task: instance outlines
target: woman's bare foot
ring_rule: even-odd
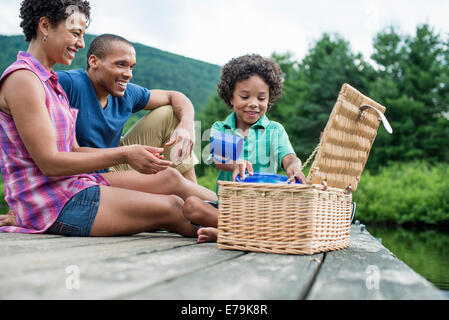
[[[197,243],[208,242],[216,242],[217,240],[218,229],[213,227],[204,227],[202,228],[201,228],[197,231],[198,237]]]
[[[17,226],[15,219],[15,216],[10,214],[6,214],[8,215],[0,215],[0,227],[11,226]]]

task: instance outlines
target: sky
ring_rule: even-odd
[[[86,32],[91,34],[114,33],[133,41],[167,51],[214,64],[223,65],[232,58],[249,53],[257,53],[267,57],[274,52],[283,54],[289,52],[295,60],[300,61],[323,33],[337,33],[350,43],[353,53],[362,53],[367,60],[371,54],[373,39],[377,33],[392,25],[402,34],[414,35],[418,25],[426,23],[445,38],[449,32],[449,0],[443,0],[259,0],[90,0],[92,23]],[[0,0],[0,34],[8,35],[21,34],[19,14],[20,0]]]

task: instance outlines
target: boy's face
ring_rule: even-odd
[[[261,77],[257,75],[254,75],[247,79],[237,82],[234,90],[232,99],[230,101],[234,107],[234,110],[236,114],[237,122],[237,127],[243,129],[250,127],[258,121],[266,112],[268,108],[269,96],[269,87]]]

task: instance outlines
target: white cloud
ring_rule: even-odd
[[[373,38],[377,32],[390,25],[396,25],[402,33],[414,34],[417,24],[428,23],[439,33],[446,35],[449,31],[449,20],[447,16],[449,5],[448,0],[317,0],[313,1],[297,0],[156,0],[152,1],[138,0],[91,0],[93,22],[87,32],[96,34],[107,33],[116,33],[136,42],[197,59],[222,65],[231,58],[246,53],[255,52],[267,56],[275,51],[279,53],[290,52],[300,60],[323,32],[338,33],[350,42],[352,49],[355,53],[362,52],[367,58],[371,54]],[[10,0],[2,0],[0,7],[0,33],[5,34],[20,33],[18,14],[19,6],[18,1]]]
[[[20,6],[16,1],[12,1],[9,0],[0,2],[0,34],[6,35],[10,35],[17,34],[21,33],[22,31],[20,27],[19,10]]]

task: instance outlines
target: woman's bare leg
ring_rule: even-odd
[[[182,215],[182,209],[183,201],[179,197],[171,195],[158,195],[114,187],[101,186],[101,192],[99,209],[91,231],[91,236],[110,236],[134,234],[150,230],[159,229],[164,229],[188,237],[195,237],[197,229]]]
[[[150,175],[141,174],[133,170],[105,173],[104,177],[109,181],[112,187],[101,187],[102,192],[99,209],[91,233],[98,236],[130,234],[156,229],[164,228],[182,235],[196,237],[196,230],[182,214],[183,201],[175,196],[185,199],[192,195],[205,200],[216,201],[217,197],[215,193],[186,179],[175,169],[169,168],[156,174]],[[14,219],[7,216],[0,219],[0,226],[14,225]]]
[[[173,194],[179,196],[184,200],[191,196],[195,196],[201,199],[215,202],[217,198],[216,194],[212,191],[184,178],[176,169],[168,168],[156,174],[141,174],[134,170],[103,173],[104,177],[109,181],[112,186],[139,191],[155,194],[163,194],[168,195]]]
[[[0,227],[9,226],[17,226],[15,219],[15,216],[10,214],[5,214],[7,215],[0,215]]]

